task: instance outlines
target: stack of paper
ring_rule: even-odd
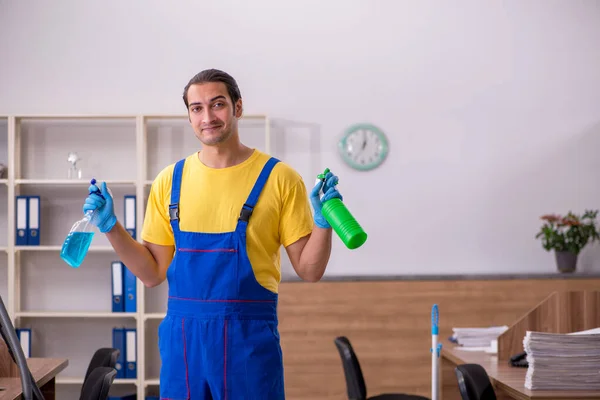
[[[508,329],[508,326],[492,326],[494,327],[478,328],[453,328],[453,339],[460,345],[466,347],[484,347],[486,348],[491,346],[492,341],[497,340],[498,337]]]
[[[571,334],[560,334],[528,331],[523,341],[524,349],[527,353],[528,368],[525,383],[525,387],[531,390],[600,390],[600,328]]]

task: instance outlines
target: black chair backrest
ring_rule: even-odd
[[[95,368],[102,367],[107,367],[114,368],[116,364],[120,351],[115,348],[101,348],[96,350],[92,357],[89,364],[84,378],[84,382],[87,380],[90,374]]]
[[[455,372],[458,382],[460,394],[463,400],[497,400],[494,389],[488,375],[483,367],[478,364],[462,364],[455,367]]]
[[[117,372],[115,368],[107,367],[96,367],[90,374],[88,378],[84,383],[81,391],[80,400],[105,400],[108,398],[109,392]]]
[[[345,376],[348,398],[351,400],[362,400],[366,399],[367,391],[366,386],[360,365],[357,357],[348,338],[344,336],[339,336],[334,341],[340,355]]]

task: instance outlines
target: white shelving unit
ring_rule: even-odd
[[[97,233],[82,267],[72,268],[59,258],[62,243],[74,222],[82,218],[82,207],[91,178],[106,182],[113,193],[117,218],[123,222],[123,196],[133,194],[137,197],[137,238],[140,242],[146,201],[153,178],[162,168],[198,150],[200,146],[185,115],[32,116],[0,116],[0,163],[8,166],[6,178],[0,177],[0,227],[7,235],[0,235],[0,292],[15,326],[32,328],[32,357],[63,357],[69,359],[69,366],[57,378],[57,397],[63,399],[77,399],[89,360],[96,348],[112,346],[112,327],[137,328],[137,379],[117,379],[110,395],[137,393],[138,400],[158,393],[160,362],[157,346],[157,328],[166,310],[167,286],[166,282],[155,288],[146,288],[138,279],[137,288],[137,313],[112,313],[112,302],[110,261],[119,260],[104,235]],[[15,246],[15,195],[40,195],[40,246]],[[239,122],[244,143],[272,154],[271,143],[271,122],[267,116],[247,115]],[[68,179],[68,153],[72,151],[78,153],[81,158],[82,179]]]

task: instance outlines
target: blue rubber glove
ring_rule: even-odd
[[[90,193],[86,199],[83,208],[83,212],[85,213],[89,211],[97,211],[91,222],[99,228],[100,232],[104,233],[108,232],[113,228],[117,221],[114,209],[113,197],[105,182],[102,182],[100,192],[104,198],[96,194],[98,190],[97,186],[92,185],[88,188]]]
[[[318,179],[310,194],[310,200],[314,210],[314,220],[316,225],[321,228],[331,228],[330,225],[321,213],[321,209],[324,202],[334,198],[338,198],[343,201],[343,198],[336,188],[338,181],[338,177],[329,171],[326,175],[324,180]]]

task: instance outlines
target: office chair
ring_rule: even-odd
[[[90,373],[86,381],[84,382],[79,400],[106,400],[117,372],[115,368],[107,367],[97,367]]]
[[[84,377],[84,384],[79,395],[83,395],[84,388],[85,384],[89,377],[92,371],[99,367],[106,367],[115,368],[118,356],[121,352],[117,349],[113,348],[100,348],[96,350],[91,359]]]
[[[344,372],[348,398],[350,400],[431,400],[426,397],[415,395],[395,393],[381,394],[371,397],[367,397],[367,390],[360,364],[348,338],[343,336],[335,338],[334,342],[340,355]]]
[[[462,400],[497,400],[494,389],[488,375],[483,367],[478,364],[461,364],[456,367],[455,371]]]
[[[84,382],[86,381],[90,374],[95,368],[100,367],[109,367],[114,368],[116,364],[120,351],[115,348],[101,348],[96,350],[91,359],[89,364],[84,378]]]

